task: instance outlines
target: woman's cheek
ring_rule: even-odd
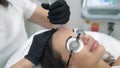
[[[84,47],[82,51],[77,53],[73,53],[73,58],[75,58],[77,62],[78,61],[79,63],[83,62],[87,62],[84,60],[90,59],[88,58],[92,57],[92,54],[87,50],[88,49]]]

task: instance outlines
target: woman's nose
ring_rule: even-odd
[[[80,35],[79,37],[80,41],[81,39],[85,46],[88,42],[89,40],[89,37],[86,35]]]

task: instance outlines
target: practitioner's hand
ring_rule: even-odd
[[[37,65],[39,62],[40,64],[40,62],[43,58],[44,55],[44,51],[49,38],[51,37],[56,30],[52,29],[52,30],[44,32],[40,34],[34,36],[32,44],[28,53],[25,57],[27,59],[33,63],[33,64]]]
[[[70,15],[70,9],[67,3],[65,3],[67,2],[63,0],[59,0],[57,1],[51,5],[47,4],[44,4],[43,2],[42,6],[43,8],[49,10],[48,17],[48,18],[52,24],[64,24],[68,22]]]

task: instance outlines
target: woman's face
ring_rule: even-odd
[[[73,53],[69,63],[69,66],[72,68],[72,67],[75,68],[81,68],[79,67],[84,68],[92,68],[92,66],[94,66],[98,64],[101,59],[103,55],[105,50],[104,51],[104,47],[99,44],[94,38],[88,35],[82,35],[78,38],[83,41],[84,47],[85,48],[81,49],[83,50],[77,53]],[[56,32],[53,36],[53,48],[58,52],[61,54],[62,58],[65,62],[67,62],[69,58],[69,54],[71,52],[67,49],[66,48],[66,43],[67,39],[71,36],[75,38],[76,38],[77,35],[74,33],[72,29],[64,28],[62,28]]]

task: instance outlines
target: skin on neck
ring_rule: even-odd
[[[90,68],[110,68],[110,65],[105,62],[102,60],[100,60],[98,64],[97,64]],[[82,67],[78,67],[78,66],[74,64],[75,65],[69,65],[69,68],[80,68]],[[86,67],[89,68],[91,67]]]

